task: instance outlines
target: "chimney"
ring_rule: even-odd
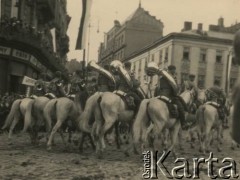
[[[184,31],[192,30],[192,22],[185,21],[184,24],[183,32]]]
[[[218,20],[218,26],[223,27],[224,27],[224,18],[222,17],[221,16]]]
[[[198,28],[197,29],[198,31],[202,31],[203,29],[203,24],[202,23],[198,23]]]

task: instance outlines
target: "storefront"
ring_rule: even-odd
[[[46,65],[43,65],[41,59],[36,58],[33,54],[18,49],[5,46],[0,46],[0,94],[4,94],[6,92],[13,93],[11,92],[23,94],[26,92],[26,86],[22,84],[23,77],[26,76],[31,77],[29,78],[37,79],[40,72],[44,72],[49,74],[51,75],[52,74],[51,70],[46,67]]]

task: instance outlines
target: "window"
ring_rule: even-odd
[[[152,62],[154,62],[154,54],[152,54],[151,59]]]
[[[165,53],[165,58],[164,62],[168,62],[168,48],[166,48]]]
[[[133,71],[135,71],[136,67],[136,63],[137,62],[133,63]]]
[[[159,66],[162,62],[162,50],[160,50],[159,53]]]
[[[141,72],[142,64],[142,60],[139,60],[139,72]]]
[[[200,52],[200,61],[201,63],[205,63],[206,61],[206,54],[207,50],[205,49],[201,49]]]
[[[147,58],[145,58],[145,68],[147,67],[148,61],[147,63]]]
[[[216,63],[222,63],[222,51],[216,51]]]
[[[231,90],[234,86],[236,82],[237,78],[230,78],[230,88]]]
[[[189,60],[190,48],[188,47],[184,47],[183,52],[183,60]]]
[[[233,56],[231,62],[232,62],[231,65],[233,66],[237,66],[238,65],[235,58]]]
[[[215,76],[214,78],[214,82],[218,82],[219,84],[220,87],[221,85],[221,78],[222,80],[221,76]]]
[[[199,88],[205,88],[205,75],[198,75],[198,83],[197,83]]]

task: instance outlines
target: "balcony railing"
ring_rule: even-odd
[[[3,18],[0,24],[0,38],[10,41],[19,42],[26,44],[29,46],[39,50],[47,59],[46,62],[48,61],[57,69],[64,69],[64,67],[60,64],[61,60],[56,53],[53,52],[53,49],[51,40],[47,34],[46,32],[38,31],[35,28],[28,25],[23,25],[21,21],[15,18],[10,18],[12,19]]]

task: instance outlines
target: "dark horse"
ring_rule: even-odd
[[[240,143],[240,130],[239,132],[240,124],[240,110],[239,112],[240,106],[240,84],[238,81],[238,83],[234,89],[233,94],[233,98],[232,96],[234,108],[233,113],[232,134],[232,138],[238,143]],[[234,49],[234,55],[235,55],[234,59],[237,64],[240,65],[240,30],[238,30],[236,34],[235,34],[233,47]]]

